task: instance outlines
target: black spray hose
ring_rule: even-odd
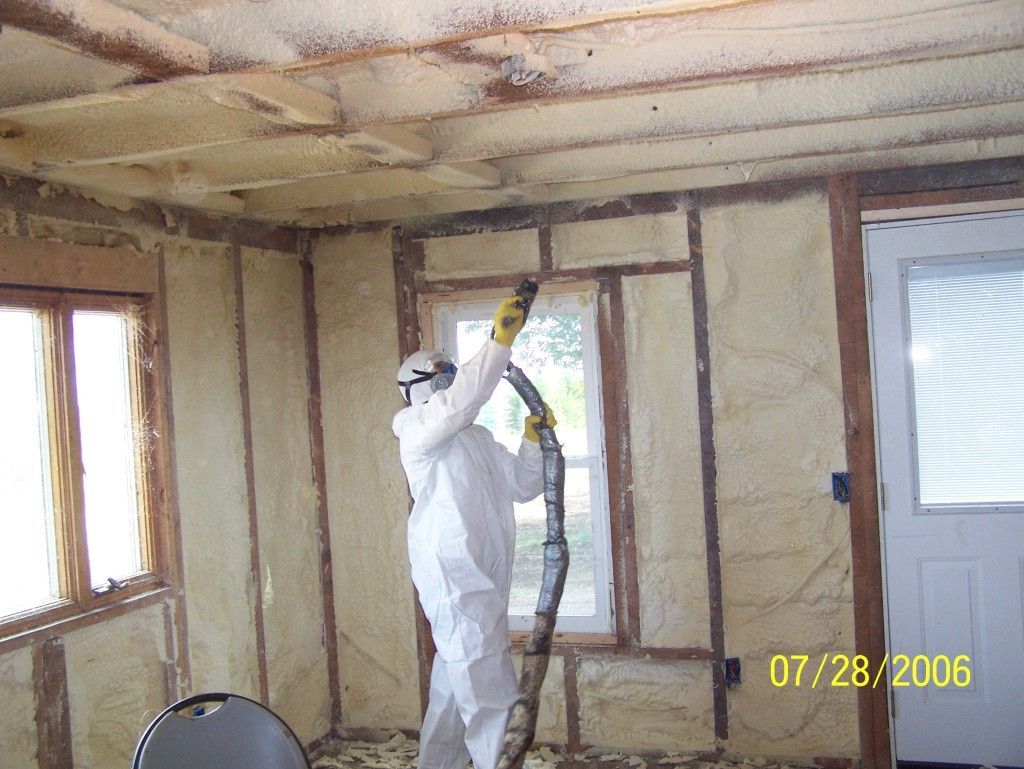
[[[537,427],[543,458],[544,497],[546,508],[547,537],[544,543],[544,559],[543,574],[534,627],[525,649],[517,697],[509,717],[497,769],[521,769],[527,751],[534,738],[541,688],[546,674],[559,603],[562,595],[569,562],[569,554],[564,529],[564,494],[565,462],[553,428],[546,425],[544,401],[536,388],[520,368],[510,364],[506,376],[533,415],[542,418]],[[537,283],[524,280],[515,294],[521,297],[525,320],[538,289]]]

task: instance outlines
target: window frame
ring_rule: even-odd
[[[0,286],[0,306],[43,310],[43,377],[46,387],[47,426],[60,599],[0,618],[0,640],[5,640],[49,626],[133,602],[137,597],[172,585],[173,539],[167,508],[167,433],[159,343],[159,304],[156,291],[101,290],[49,285],[38,287],[15,282],[6,275]],[[129,365],[132,417],[136,425],[142,414],[150,428],[143,449],[135,453],[140,535],[144,571],[122,581],[119,589],[94,591],[91,584],[85,528],[83,478],[74,468],[82,467],[74,361],[72,315],[75,310],[124,311],[127,306],[133,308],[135,330],[129,337]],[[55,250],[88,248],[49,243]]]
[[[582,641],[614,644],[616,640],[616,611],[615,570],[612,536],[613,527],[606,446],[600,340],[600,286],[594,281],[580,281],[553,286],[538,298],[533,310],[542,312],[547,308],[579,306],[583,341],[583,364],[588,388],[586,402],[588,454],[566,456],[566,469],[588,469],[590,480],[591,515],[595,562],[595,615],[588,617],[559,615],[556,631],[558,638],[570,637]],[[424,345],[456,352],[456,342],[452,335],[458,321],[488,319],[493,315],[495,301],[507,297],[508,289],[483,289],[419,295],[418,300]],[[533,628],[535,614],[509,615],[509,627],[513,641],[525,638]]]

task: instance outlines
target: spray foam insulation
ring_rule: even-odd
[[[76,769],[103,769],[130,764],[139,736],[145,728],[166,706],[166,666],[168,659],[162,606],[156,605],[121,616],[108,622],[73,631],[64,638],[73,755]]]
[[[641,605],[641,639],[644,646],[710,648],[710,634],[705,531],[690,274],[674,274],[625,278],[623,284],[631,449],[633,464],[634,498]],[[676,215],[674,219],[686,221],[685,215]]]
[[[428,239],[424,241],[425,270],[423,275],[427,280],[450,279],[517,273],[530,274],[540,269],[538,230],[531,228],[498,232],[484,232],[467,235]]]
[[[420,727],[420,711],[413,600],[406,542],[406,523],[409,511],[407,486],[390,424],[402,403],[396,387],[392,386],[399,363],[390,230],[348,235],[327,235],[316,239],[312,254],[315,275],[327,488],[330,517],[344,727]]]
[[[0,723],[3,727],[0,731],[0,761],[4,766],[19,767],[26,769],[38,769],[33,668],[33,651],[30,646],[0,656],[0,690],[4,695],[0,700]]]
[[[817,193],[771,205],[735,205],[704,211],[702,221],[707,287],[727,656],[742,657],[745,684],[730,693],[730,749],[746,755],[858,755],[857,703],[854,689],[777,689],[769,683],[769,659],[776,653],[814,654],[829,651],[853,654],[851,558],[847,510],[831,499],[830,472],[846,467],[838,341],[827,199]]]
[[[556,269],[565,269],[645,262],[687,260],[689,255],[686,217],[674,213],[554,225],[551,229],[553,262]]]
[[[243,247],[242,266],[256,501],[260,555],[260,595],[263,605],[270,705],[307,744],[331,730],[326,652],[322,644],[323,623],[316,491],[313,485],[308,422],[304,315],[301,266],[295,256]]]
[[[251,577],[249,521],[244,452],[235,287],[232,259],[226,245],[183,245],[166,250],[170,362],[174,408],[178,494],[188,610],[189,639],[193,684],[195,691],[227,691],[258,698],[254,603],[257,599]]]

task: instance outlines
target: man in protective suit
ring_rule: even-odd
[[[428,706],[420,736],[419,769],[464,769],[471,757],[476,769],[496,769],[507,718],[518,691],[509,648],[507,616],[515,540],[514,502],[528,502],[543,491],[543,464],[537,429],[541,418],[529,416],[517,456],[498,443],[487,428],[473,423],[480,409],[490,398],[510,362],[511,345],[525,322],[519,296],[504,299],[495,316],[492,337],[461,369],[445,353],[429,350],[413,353],[399,369],[398,386],[408,405],[394,417],[393,426],[414,504],[408,525],[408,542],[412,576],[424,612],[429,621],[436,650],[432,668]],[[545,416],[548,425],[556,425],[549,411]]]

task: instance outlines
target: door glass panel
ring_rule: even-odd
[[[39,315],[31,310],[0,309],[0,356],[4,371],[0,379],[0,509],[0,617],[49,604],[60,597],[57,563],[57,548],[50,468],[50,445],[47,421],[47,399],[43,374],[42,325]]]
[[[907,278],[910,336],[909,348],[916,424],[913,431],[918,463],[918,497],[920,506],[965,505],[988,506],[1024,501],[1024,259],[972,261],[908,267]]]

